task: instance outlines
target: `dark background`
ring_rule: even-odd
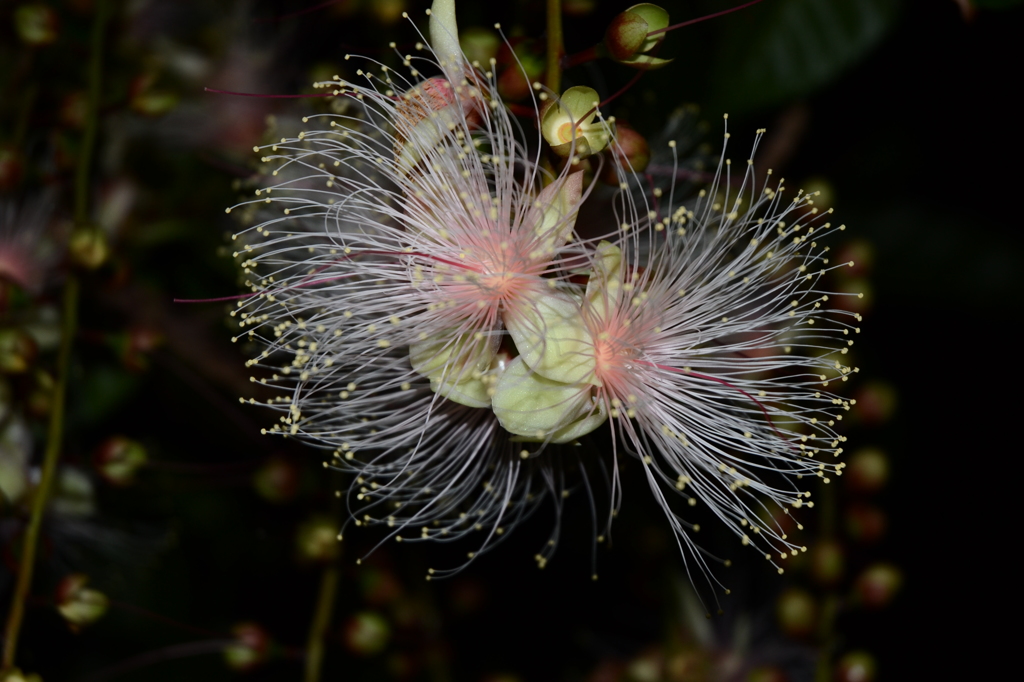
[[[91,479],[94,512],[68,519],[52,513],[18,663],[48,680],[78,680],[183,642],[224,639],[238,621],[257,621],[276,642],[269,661],[247,674],[252,680],[300,679],[300,660],[322,568],[296,559],[295,534],[304,521],[330,512],[333,490],[344,484],[305,449],[258,436],[265,415],[237,404],[249,387],[242,348],[232,345],[224,306],[171,304],[171,298],[230,295],[239,289],[223,236],[234,228],[222,209],[235,202],[270,112],[285,120],[319,106],[311,101],[251,99],[203,93],[202,86],[261,93],[311,92],[309,81],[346,70],[345,51],[374,55],[389,41],[415,42],[410,26],[385,14],[386,3],[342,3],[290,18],[287,14],[315,3],[117,2],[108,33],[94,203],[114,211],[119,190],[132,198],[122,218],[108,220],[111,261],[86,277],[74,358],[64,459]],[[854,608],[835,621],[836,654],[862,648],[878,658],[881,679],[996,679],[1008,646],[1013,586],[1013,454],[1021,451],[1009,405],[1018,362],[1016,327],[1022,296],[1020,194],[1020,48],[1024,11],[1017,2],[988,2],[969,21],[954,0],[766,0],[759,6],[671,33],[663,48],[677,63],[643,78],[608,109],[652,138],[674,107],[698,102],[713,146],[720,138],[721,113],[728,110],[733,138],[742,146],[761,125],[770,129],[761,153],[784,177],[830,189],[836,213],[870,266],[857,283],[870,285],[853,395],[893,392],[896,408],[851,421],[849,446],[878,445],[891,462],[892,479],[874,501],[888,517],[888,534],[875,545],[849,543],[847,591],[861,568],[881,560],[899,567],[905,583],[890,605],[876,612]],[[559,551],[544,572],[531,559],[547,536],[549,520],[539,513],[507,542],[449,582],[425,583],[425,567],[445,562],[446,548],[391,545],[357,568],[353,560],[376,542],[371,533],[349,533],[342,553],[342,586],[330,632],[324,679],[456,679],[581,680],[693,639],[679,606],[688,580],[659,511],[627,465],[625,500],[613,548],[598,550],[599,582],[590,582],[590,522],[583,505],[569,505]],[[81,132],[61,114],[69,96],[84,89],[92,2],[48,3],[60,18],[57,41],[29,51],[8,21],[18,3],[0,1],[0,69],[4,74],[0,144],[12,144],[19,106],[31,86],[38,88],[26,132],[15,148],[26,170],[0,197],[15,202],[49,185],[60,193],[58,219],[70,217],[72,168]],[[753,556],[734,555],[724,616],[711,620],[720,637],[712,660],[735,648],[736,623],[749,617],[757,634],[748,654],[799,681],[820,642],[782,636],[774,614],[777,595],[790,584],[822,595],[806,572],[779,578]],[[116,603],[101,621],[73,634],[52,609],[52,588],[67,571],[83,572]],[[92,452],[118,433],[144,444],[151,462],[130,487],[111,487],[92,470]],[[499,22],[510,35],[542,36],[543,3],[459,3],[460,28]],[[121,674],[123,680],[225,679],[231,674],[217,655],[159,661]],[[600,0],[589,14],[566,17],[567,51],[586,49],[627,4]],[[251,475],[272,455],[282,457],[299,481],[295,494],[275,504],[254,493]],[[566,83],[590,83],[607,96],[635,73],[604,60],[566,72]],[[369,656],[343,634],[364,611],[378,614],[392,633],[382,651]],[[4,505],[5,565],[15,563],[23,509]],[[727,8],[729,1],[664,2],[674,22]],[[137,367],[127,351],[140,328],[162,339]],[[40,308],[59,300],[60,263],[46,288],[17,305]],[[45,417],[31,421],[36,459],[41,457]],[[30,392],[21,377],[10,377],[15,402]],[[404,2],[419,25],[426,3]],[[841,488],[839,510],[854,497]],[[709,667],[691,679],[716,679]],[[21,320],[10,306],[4,325]],[[11,580],[0,582],[6,604]],[[207,66],[189,71],[189,58]],[[44,348],[41,367],[54,362]]]

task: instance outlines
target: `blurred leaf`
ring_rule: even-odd
[[[883,36],[897,17],[900,4],[897,0],[772,0],[732,17],[726,25],[715,80],[715,100],[734,112],[777,104],[800,97],[829,82],[867,53]]]

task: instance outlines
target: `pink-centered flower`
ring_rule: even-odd
[[[811,503],[799,479],[842,473],[835,423],[851,404],[828,391],[853,370],[842,363],[859,317],[832,307],[822,276],[833,266],[820,239],[835,229],[803,192],[787,200],[781,184],[757,183],[751,161],[738,181],[724,156],[712,183],[693,204],[680,203],[672,191],[637,192],[648,183],[618,166],[619,184],[609,225],[576,226],[580,207],[590,193],[581,173],[545,171],[539,135],[528,136],[499,101],[492,71],[467,63],[458,46],[453,2],[435,1],[426,56],[402,58],[413,81],[378,63],[357,71],[360,81],[320,83],[338,97],[336,112],[303,119],[321,125],[262,149],[263,161],[278,181],[234,209],[263,211],[263,221],[239,233],[239,259],[253,294],[238,303],[241,337],[264,347],[250,363],[262,369],[252,380],[280,390],[268,403],[280,416],[268,432],[302,439],[329,452],[331,465],[355,476],[348,495],[352,523],[387,527],[387,538],[449,540],[477,535],[473,559],[550,497],[556,506],[556,530],[536,558],[543,567],[557,543],[560,504],[571,488],[561,462],[569,460],[594,504],[589,474],[601,469],[610,484],[611,511],[595,542],[607,535],[620,498],[618,458],[636,457],[683,548],[707,572],[706,557],[691,540],[698,527],[682,515],[698,501],[776,563],[802,548],[766,518]],[[569,158],[578,135],[609,138],[612,131],[598,113],[586,115],[587,130],[568,127]],[[611,461],[577,443],[611,423]],[[574,88],[573,98],[547,110],[548,118],[591,105],[586,89]],[[417,81],[416,58],[440,68],[442,76]]]

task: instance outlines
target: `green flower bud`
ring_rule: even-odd
[[[610,57],[620,63],[642,69],[656,69],[668,64],[673,60],[654,57],[649,53],[664,40],[665,32],[649,35],[669,26],[669,15],[664,9],[649,3],[644,3],[633,6],[615,17],[607,29],[604,44]]]
[[[139,442],[120,436],[116,436],[108,439],[98,448],[94,456],[94,463],[101,476],[109,483],[120,486],[132,484],[136,471],[147,463],[148,459],[145,447]]]
[[[223,649],[224,659],[229,668],[239,671],[248,671],[257,667],[267,659],[270,647],[270,638],[268,634],[260,625],[249,622],[244,622],[235,626],[232,630],[236,640]]]
[[[43,3],[35,3],[21,6],[14,11],[14,22],[16,31],[20,39],[27,45],[35,47],[47,45],[53,43],[58,38],[58,18],[53,9]]]
[[[97,226],[83,226],[75,228],[71,234],[69,244],[69,251],[74,262],[78,265],[89,270],[95,270],[105,263],[109,254],[109,249],[106,234]]]
[[[360,656],[371,656],[380,652],[386,647],[390,638],[391,630],[390,625],[379,613],[372,611],[365,611],[354,616],[346,623],[343,636],[346,646],[351,652]]]
[[[63,579],[58,587],[56,597],[57,608],[63,618],[75,629],[94,623],[106,613],[109,605],[108,598],[101,592],[86,587],[89,578],[83,574],[72,574]]]
[[[334,560],[338,555],[340,547],[337,537],[338,533],[337,525],[329,519],[319,517],[315,517],[308,520],[299,527],[296,542],[300,560],[319,562],[328,562]]]
[[[569,384],[550,380],[532,371],[521,356],[510,362],[496,384],[492,404],[495,415],[506,430],[521,437],[517,441],[547,441],[555,443],[565,443],[574,441],[599,427],[607,418],[602,401],[592,401],[592,387],[588,384]]]
[[[541,129],[544,137],[555,153],[564,157],[572,155],[583,158],[602,151],[609,143],[614,131],[608,123],[602,120],[595,122],[597,115],[600,98],[594,89],[582,85],[567,89],[558,100],[550,102],[541,113]]]

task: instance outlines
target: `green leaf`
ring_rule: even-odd
[[[732,17],[725,27],[714,87],[714,101],[731,111],[740,111],[779,104],[803,96],[828,83],[861,58],[880,41],[897,17],[900,4],[897,0],[771,0]]]

